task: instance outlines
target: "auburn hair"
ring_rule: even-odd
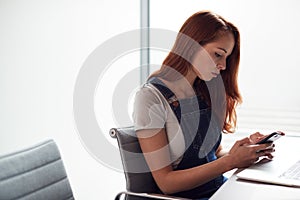
[[[176,76],[176,73],[185,76],[192,67],[191,60],[195,53],[200,48],[195,45],[195,41],[198,46],[204,46],[209,43],[214,41],[225,34],[231,33],[234,37],[234,46],[231,54],[227,57],[226,64],[226,70],[221,70],[220,74],[222,78],[225,90],[225,94],[223,96],[224,101],[221,100],[222,97],[217,97],[219,104],[224,104],[224,111],[223,115],[219,115],[220,125],[223,132],[228,133],[233,133],[236,127],[236,122],[237,118],[235,109],[238,104],[242,102],[242,99],[238,87],[238,73],[240,58],[240,35],[238,30],[234,25],[218,15],[209,11],[201,11],[194,14],[185,21],[178,34],[173,47],[165,59],[160,69],[152,74],[150,77],[157,76],[170,81],[178,79],[181,76]],[[218,96],[218,90],[212,91],[208,91],[207,87],[207,83],[199,78],[195,78],[194,87],[197,93],[202,95],[208,104],[211,105],[211,99],[212,95]],[[212,92],[216,94],[209,94]]]

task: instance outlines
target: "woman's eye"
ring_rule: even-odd
[[[215,56],[219,58],[219,57],[223,56],[221,54],[217,53],[215,53]]]

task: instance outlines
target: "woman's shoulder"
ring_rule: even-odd
[[[136,93],[135,99],[137,100],[141,100],[145,102],[150,101],[158,103],[162,103],[164,102],[164,98],[162,94],[155,88],[155,86],[150,83],[146,83],[140,87]]]

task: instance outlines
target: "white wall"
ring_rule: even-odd
[[[139,1],[105,0],[53,0],[49,1],[43,0],[0,0],[0,114],[0,154],[4,154],[52,137],[57,143],[61,152],[74,194],[76,199],[112,199],[117,192],[125,189],[125,182],[124,175],[97,162],[84,148],[76,131],[73,115],[73,93],[75,81],[78,73],[85,60],[94,49],[113,36],[129,30],[139,28]],[[104,116],[110,118],[110,113],[102,112]],[[135,56],[133,63],[139,63]],[[103,89],[109,90],[110,85]]]

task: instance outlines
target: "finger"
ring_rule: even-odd
[[[273,159],[274,156],[270,153],[270,154],[265,155],[270,159]]]
[[[259,157],[263,156],[267,156],[272,158],[274,157],[270,154],[276,151],[274,150],[276,149],[268,149],[270,150],[265,150],[259,151],[255,154]]]
[[[268,149],[270,149],[276,146],[272,143],[264,143],[266,144],[253,145],[253,148],[256,152],[261,151]]]
[[[250,136],[250,139],[252,143],[253,144],[257,143],[259,141],[264,137],[266,136],[260,133],[261,132],[257,132],[253,134]]]
[[[260,137],[265,136],[259,132],[255,132],[257,133],[251,134],[256,137]]]
[[[255,132],[257,133],[254,133],[250,135],[250,139],[254,139],[258,137],[259,137],[259,132]]]
[[[276,149],[267,149],[269,150],[264,150],[264,152],[263,150],[264,156],[266,156],[276,151],[274,150]]]
[[[265,148],[265,150],[272,149],[276,146],[274,145],[276,144],[270,143],[271,145]]]
[[[241,146],[245,145],[246,144],[250,144],[251,142],[249,138],[247,137],[245,138],[244,138],[240,140],[237,141],[238,145]]]

